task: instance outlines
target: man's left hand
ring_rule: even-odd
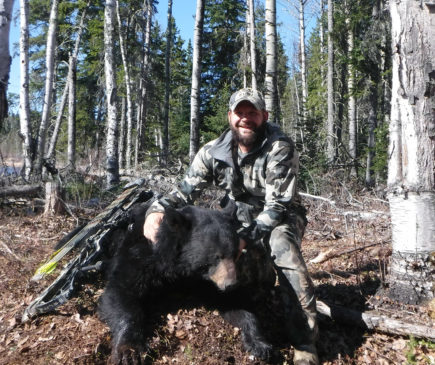
[[[242,254],[246,252],[247,243],[244,239],[240,238],[239,241],[239,250],[236,259],[237,262],[238,260]]]

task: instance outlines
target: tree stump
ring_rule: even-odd
[[[57,215],[64,214],[66,210],[65,208],[63,196],[63,191],[59,183],[54,181],[50,181],[45,184],[45,204],[44,215]]]

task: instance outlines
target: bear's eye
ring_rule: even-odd
[[[223,255],[219,253],[215,254],[214,257],[215,261],[220,261],[224,259]]]

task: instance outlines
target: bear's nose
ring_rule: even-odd
[[[235,264],[233,260],[229,259],[222,259],[219,263],[214,271],[210,273],[209,277],[216,285],[220,290],[224,290],[230,286],[235,284],[237,279],[236,270]]]

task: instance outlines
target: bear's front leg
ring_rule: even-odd
[[[146,335],[144,331],[145,326],[144,309],[139,299],[132,296],[128,296],[120,294],[118,289],[112,287],[108,287],[100,299],[99,312],[101,319],[107,323],[110,328],[112,335],[112,344],[111,363],[116,364],[142,364],[147,349],[146,340]]]
[[[242,339],[245,350],[247,351],[256,357],[264,360],[268,360],[272,357],[273,351],[272,345],[265,340],[261,332],[257,318],[254,314],[246,310],[239,309],[237,310],[229,310],[222,313],[223,318],[236,327],[240,328],[242,333]]]

